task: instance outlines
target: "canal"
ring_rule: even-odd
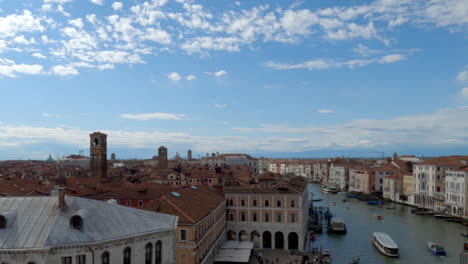
[[[445,263],[458,264],[460,260],[460,254],[463,250],[464,238],[459,234],[467,232],[468,228],[460,224],[449,222],[429,216],[419,216],[411,213],[411,207],[396,204],[396,209],[386,209],[380,206],[368,204],[357,199],[347,198],[345,194],[321,194],[319,184],[309,184],[309,191],[313,193],[314,199],[323,198],[322,202],[315,202],[314,206],[328,206],[334,215],[343,219],[349,232],[345,235],[327,234],[325,228],[323,233],[317,236],[313,246],[331,249],[333,253],[333,263],[344,264],[350,263],[353,258],[360,256],[361,262],[374,264],[383,263]],[[384,232],[390,235],[400,248],[400,258],[393,259],[382,255],[371,243],[373,232]],[[426,245],[428,241],[436,242],[445,247],[448,256],[434,256],[427,250]],[[379,221],[374,218],[375,213],[384,217]],[[344,198],[348,202],[343,202]]]

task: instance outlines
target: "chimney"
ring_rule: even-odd
[[[58,191],[59,204],[59,208],[64,209],[66,205],[65,202],[65,190],[64,188],[60,188]]]

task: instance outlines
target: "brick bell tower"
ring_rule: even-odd
[[[106,178],[107,176],[107,135],[103,133],[99,132],[95,132],[90,135],[90,157],[91,155],[90,167],[92,176]]]

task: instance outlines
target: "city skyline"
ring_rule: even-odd
[[[125,2],[103,0],[81,1],[63,0],[23,1],[2,0],[0,6],[0,85],[3,106],[0,115],[0,159],[43,159],[50,155],[69,155],[88,148],[88,137],[94,130],[109,134],[109,152],[115,152],[119,158],[150,158],[161,144],[168,147],[170,158],[177,152],[183,156],[191,148],[195,158],[211,152],[246,152],[256,156],[285,157],[382,156],[390,156],[393,152],[429,156],[466,154],[468,147],[468,48],[467,40],[468,4],[462,0],[440,1],[291,1],[276,3],[265,1],[139,1]]]

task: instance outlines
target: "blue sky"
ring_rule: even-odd
[[[395,152],[430,156],[468,153],[468,2],[463,0],[297,1],[178,1],[40,0],[23,1],[0,0],[0,90],[1,94],[0,129],[0,159],[23,159],[72,154],[88,147],[88,134],[98,130],[109,134],[109,147],[121,158],[149,158],[161,144],[167,146],[171,155],[191,148],[196,156],[209,152],[245,152],[257,155],[280,157],[290,156],[313,157],[343,155],[366,156]]]

